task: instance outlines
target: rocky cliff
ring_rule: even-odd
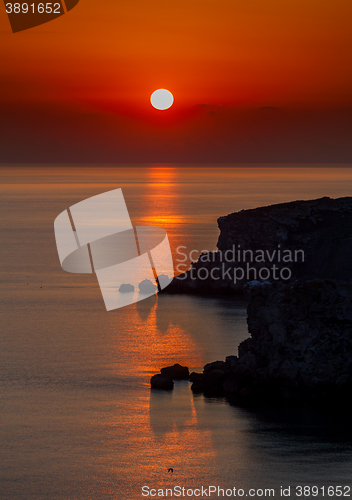
[[[285,399],[323,400],[328,404],[332,404],[336,401],[349,401],[352,388],[352,285],[328,280],[315,280],[307,282],[298,282],[287,285],[279,284],[253,287],[248,308],[248,327],[251,337],[239,345],[239,356],[229,356],[225,362],[219,361],[205,365],[203,374],[191,374],[192,390],[208,394],[226,394],[231,397],[252,401],[272,399],[276,400]]]
[[[217,245],[218,252],[202,254],[196,263],[193,263],[190,270],[174,279],[172,284],[166,289],[166,293],[197,293],[242,292],[248,282],[264,281],[289,283],[299,279],[329,278],[339,280],[352,281],[352,197],[333,199],[326,197],[316,200],[291,202],[237,212],[218,219],[220,234]]]

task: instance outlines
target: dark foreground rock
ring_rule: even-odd
[[[189,370],[187,366],[183,366],[179,364],[174,364],[173,366],[165,367],[161,369],[161,373],[154,375],[151,379],[151,388],[167,390],[172,390],[174,386],[174,380],[189,380]]]
[[[333,199],[325,197],[320,199],[307,201],[297,201],[237,212],[218,219],[220,234],[217,245],[219,252],[205,253],[194,263],[189,271],[175,278],[171,284],[165,289],[165,293],[194,293],[207,294],[230,293],[243,293],[246,284],[253,281],[292,282],[298,279],[309,280],[317,278],[321,279],[352,280],[352,197]]]
[[[168,377],[174,380],[188,380],[189,378],[189,370],[187,366],[182,366],[179,364],[175,364],[172,366],[166,367],[161,369],[161,374],[166,377]]]
[[[269,400],[306,400],[324,401],[326,405],[332,405],[336,402],[348,402],[352,393],[352,285],[345,283],[328,280],[314,280],[307,282],[298,282],[288,285],[268,285],[253,288],[248,308],[248,328],[252,336],[239,345],[239,357],[233,356],[227,357],[225,362],[215,362],[205,366],[203,374],[192,374],[192,390],[211,395],[225,394],[235,400],[247,402]]]
[[[173,382],[172,378],[164,376],[160,374],[157,374],[152,377],[150,382],[151,384],[151,388],[155,389],[166,390],[172,390],[174,386],[174,382]]]

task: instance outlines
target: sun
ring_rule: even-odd
[[[152,93],[150,100],[153,107],[159,110],[165,110],[169,108],[173,105],[174,99],[172,93],[165,89],[159,89],[155,91]]]

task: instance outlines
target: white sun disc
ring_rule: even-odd
[[[150,100],[153,107],[159,110],[165,110],[171,107],[174,101],[174,99],[172,93],[165,89],[159,89],[157,90],[152,93]]]

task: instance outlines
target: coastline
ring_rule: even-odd
[[[339,406],[344,405],[352,389],[352,283],[352,197],[334,199],[326,197],[320,199],[287,203],[238,212],[218,219],[220,234],[217,246],[219,251],[201,255],[197,262],[193,263],[189,272],[175,278],[166,293],[179,293],[214,296],[242,294],[248,298],[248,329],[251,336],[239,345],[239,356],[228,356],[225,361],[213,361],[204,366],[203,373],[191,373],[192,392],[213,396],[225,396],[240,404],[251,404],[265,401],[299,403],[311,401],[319,405],[326,399]],[[242,255],[235,245],[251,255],[266,255],[279,266],[283,261],[290,271],[290,279],[245,280],[243,271],[245,263],[238,257]],[[251,262],[252,269],[260,272],[260,266],[267,263],[264,257]],[[215,270],[219,271],[220,265],[227,268],[224,277],[215,276]],[[291,258],[298,252],[304,252],[301,261]],[[231,270],[234,277],[238,276],[238,269],[242,272],[238,280],[231,281]],[[195,269],[197,277],[191,277]],[[230,253],[233,259],[225,258]]]

